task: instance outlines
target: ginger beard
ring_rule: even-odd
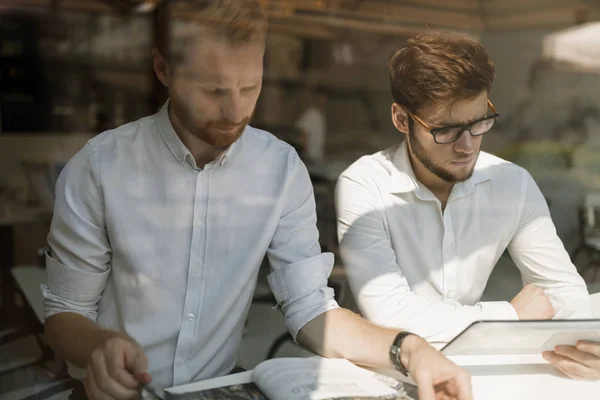
[[[216,148],[227,148],[240,138],[246,127],[251,121],[253,114],[245,118],[238,123],[233,123],[227,119],[213,120],[203,123],[198,122],[197,114],[184,105],[184,103],[179,101],[176,95],[171,94],[170,105],[174,114],[177,115],[185,129],[191,134],[202,141]]]

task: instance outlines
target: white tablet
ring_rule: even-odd
[[[477,321],[472,324],[441,349],[442,353],[449,356],[486,355],[512,355],[539,354],[543,351],[553,350],[556,345],[575,345],[578,340],[588,340],[600,342],[600,319],[589,319],[585,320],[514,321]]]

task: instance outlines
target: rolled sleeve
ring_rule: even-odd
[[[527,171],[523,170],[521,186],[523,195],[520,206],[520,218],[518,226],[508,249],[511,256],[522,275],[524,283],[530,283],[542,288],[550,299],[556,313],[555,319],[578,318],[584,319],[592,318],[591,303],[585,282],[578,272],[557,233],[548,208],[542,193],[532,177]]]
[[[488,302],[483,302],[479,303],[482,309],[482,314],[486,319],[493,320],[518,320],[519,318],[517,313],[513,306],[509,302],[503,301],[490,301]]]
[[[45,317],[48,318],[53,315],[65,311],[76,312],[89,318],[95,321],[97,316],[97,305],[109,275],[109,270],[97,273],[94,273],[70,268],[54,259],[48,254],[46,254],[46,268],[48,280],[47,285],[42,285],[42,290],[44,298]]]
[[[44,298],[45,319],[62,312],[72,312],[80,314],[95,321],[97,317],[98,304],[110,273],[110,248],[105,227],[101,191],[94,152],[90,144],[88,144],[70,160],[57,181],[54,214],[48,238],[48,243],[51,250],[46,256],[47,284],[41,287]]]
[[[330,253],[324,253],[314,257],[284,266],[273,272],[268,276],[268,281],[276,299],[286,316],[286,327],[295,339],[301,328],[317,316],[332,309],[339,307],[334,299],[334,291],[326,285],[334,263],[334,256]]]
[[[321,253],[318,231],[316,227],[316,217],[315,202],[311,182],[306,168],[294,151],[289,155],[287,184],[282,197],[283,204],[281,217],[268,251],[268,256],[272,271],[268,278],[269,284],[286,317],[286,327],[295,339],[299,331],[309,322],[320,314],[338,307],[333,290],[326,285],[334,263],[333,253]]]

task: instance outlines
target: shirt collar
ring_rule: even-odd
[[[177,161],[182,165],[188,160],[194,163],[193,156],[187,147],[183,143],[175,131],[171,122],[169,115],[169,101],[168,99],[160,109],[157,115],[157,120],[159,132],[165,143]],[[232,150],[237,142],[237,140],[216,158],[211,164],[219,165],[220,166],[224,164],[231,154]]]
[[[157,115],[157,122],[160,134],[168,148],[179,163],[182,164],[186,161],[186,157],[192,157],[190,152],[180,139],[174,129],[169,116],[169,101],[168,99],[160,109]]]
[[[409,160],[406,141],[403,141],[393,155],[392,160],[393,165],[392,169],[390,185],[390,193],[404,193],[414,191],[418,189],[419,185]]]
[[[406,140],[402,142],[393,155],[392,161],[393,165],[390,182],[390,193],[405,193],[419,190],[419,183],[412,168],[408,154],[408,148]],[[481,157],[479,157],[472,176],[464,182],[455,185],[460,187],[460,191],[465,195],[475,190],[475,185],[491,179],[491,175],[488,170],[489,167],[483,166],[481,162]]]

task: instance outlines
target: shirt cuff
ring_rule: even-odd
[[[110,273],[110,269],[100,272],[90,272],[77,269],[71,268],[61,263],[46,253],[46,268],[48,279],[47,285],[42,285],[41,288],[44,299],[44,303],[45,320],[53,315],[63,312],[70,312],[77,313],[95,321],[97,317],[98,304]]]
[[[54,315],[66,312],[75,313],[83,316],[95,322],[97,319],[97,305],[70,301],[62,297],[56,295],[49,289],[48,285],[44,284],[40,286],[43,296],[44,322]]]
[[[339,307],[334,299],[334,291],[326,285],[335,260],[332,253],[323,253],[294,263],[284,265],[277,268],[268,276],[269,285],[286,318],[286,327],[295,339],[300,329],[317,316],[334,308]]]
[[[103,291],[110,273],[110,269],[100,272],[90,272],[68,267],[46,253],[46,267],[48,278],[48,288],[56,295],[73,301],[82,302],[96,302],[100,300],[102,291]]]
[[[301,329],[312,320],[320,315],[333,309],[340,308],[336,300],[332,298],[328,298],[328,299],[317,305],[308,309],[303,310],[291,316],[286,318],[285,326],[292,336],[295,342],[298,334]]]
[[[519,320],[518,314],[514,308],[509,302],[501,301],[494,302],[483,302],[479,304],[481,304],[482,312],[481,319],[490,320]]]

